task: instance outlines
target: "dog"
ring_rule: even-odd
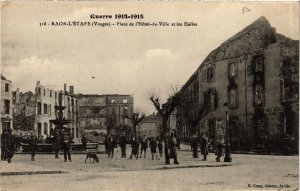
[[[99,163],[99,159],[95,152],[88,152],[86,156],[85,162],[86,164],[87,159],[90,158],[90,162],[92,158],[93,160],[93,164],[95,160],[98,164]]]

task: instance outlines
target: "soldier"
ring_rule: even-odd
[[[177,160],[177,143],[175,135],[174,137],[174,132],[171,132],[171,136],[169,138],[169,145],[168,143],[170,151],[170,157],[168,158],[174,158],[174,164],[179,164],[179,162]]]
[[[131,154],[129,158],[132,159],[133,156],[137,157],[135,158],[138,159],[138,155],[139,145],[139,141],[134,138],[136,137],[133,137],[132,144],[131,143],[132,150]]]
[[[155,156],[157,161],[158,160],[159,160],[157,153],[157,144],[156,140],[152,137],[150,141],[149,146],[151,151],[152,157],[152,159],[153,161]]]
[[[198,158],[198,140],[196,135],[193,135],[193,136],[191,140],[191,146],[193,153],[193,158]]]
[[[71,157],[71,155],[70,151],[71,147],[72,137],[70,133],[70,129],[67,129],[65,133],[64,131],[63,140],[63,144],[62,142],[64,153],[64,162],[68,161],[67,160],[67,157],[69,161],[72,162]]]
[[[207,160],[206,157],[208,154],[208,139],[204,133],[202,134],[201,143],[201,153],[203,156],[203,157],[202,161],[206,161]]]
[[[32,161],[36,160],[34,159],[37,149],[38,140],[36,136],[32,133],[30,138],[29,145],[29,146],[31,150],[31,161]]]
[[[148,147],[148,142],[146,137],[145,134],[141,140],[141,145],[140,158],[142,157],[142,153],[144,152],[144,159],[146,156],[146,151]]]
[[[82,141],[82,150],[85,151],[86,151],[87,139],[84,133],[82,136],[81,143]]]
[[[223,136],[221,135],[220,134],[216,143],[216,156],[217,154],[216,162],[220,162],[220,158],[223,154],[223,149],[225,145],[224,142]]]
[[[108,158],[113,158],[114,152],[114,148],[116,147],[116,143],[117,144],[115,139],[110,137],[108,137],[107,142],[107,148],[108,154]]]
[[[126,145],[127,141],[125,135],[126,134],[122,134],[119,141],[119,144],[121,148],[121,158],[126,158]]]
[[[6,128],[8,129],[3,130],[3,134],[1,141],[2,139],[2,143],[1,145],[3,149],[3,157],[2,157],[5,162],[7,160],[8,163],[10,163],[13,156],[14,156],[15,148],[14,140],[12,134],[12,130],[10,128]]]

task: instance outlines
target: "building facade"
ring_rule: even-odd
[[[179,93],[182,97],[183,102],[179,108],[180,113],[176,116],[182,116],[177,121],[177,127],[182,134],[189,134],[184,138],[189,139],[192,131],[190,127],[184,110],[187,108],[193,117],[195,111],[201,111],[203,115],[196,125],[196,133],[205,133],[210,139],[215,140],[218,135],[229,136],[233,150],[253,150],[257,149],[278,150],[288,141],[298,144],[298,90],[299,42],[288,38],[276,33],[276,31],[264,17],[263,16],[223,43],[217,48],[210,53],[190,79],[183,87]],[[226,102],[229,107],[228,117],[226,119],[224,108]],[[198,104],[196,109],[188,106]],[[199,82],[199,86],[195,85]]]
[[[1,73],[1,127],[0,131],[2,134],[2,130],[6,128],[12,128],[13,126],[13,117],[12,112],[13,114],[12,96],[12,83],[9,79],[8,81]]]
[[[131,126],[131,121],[127,118],[132,115],[133,111],[133,97],[130,95],[121,95],[117,94],[101,95],[85,95],[81,94],[79,102],[80,102],[80,123],[82,128],[88,130],[97,130],[105,134],[118,135],[124,126]]]
[[[158,113],[154,113],[146,117],[138,124],[138,128],[137,130],[138,136],[142,136],[144,135],[147,137],[153,137],[155,138],[160,137],[161,131],[161,118],[159,114]]]

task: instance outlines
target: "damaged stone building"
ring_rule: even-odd
[[[299,41],[288,38],[280,34],[276,33],[276,29],[272,27],[265,17],[261,17],[229,39],[223,43],[209,54],[190,78],[183,86],[179,93],[181,97],[181,103],[177,108],[177,131],[182,140],[189,140],[192,134],[196,134],[205,133],[210,139],[215,140],[219,134],[225,135],[226,130],[225,128],[226,120],[224,108],[224,102],[229,105],[228,130],[232,148],[234,150],[256,150],[281,151],[289,147],[297,148],[298,144],[299,114],[298,102],[299,80]]]
[[[133,110],[133,97],[130,95],[108,94],[109,95],[86,94],[80,94],[80,126],[85,130],[96,130],[104,134],[119,135],[125,126],[130,126],[130,120],[127,118],[132,116]]]

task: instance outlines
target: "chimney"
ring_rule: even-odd
[[[64,83],[64,91],[67,91],[67,85],[68,84]]]
[[[69,86],[69,92],[72,94],[74,94],[74,86]]]
[[[37,81],[37,84],[35,85],[40,86],[40,81]]]

